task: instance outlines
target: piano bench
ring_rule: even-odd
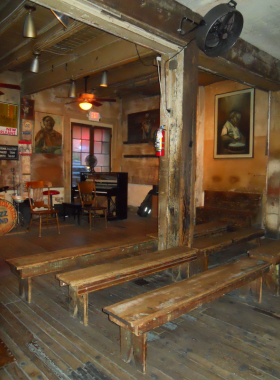
[[[80,225],[80,216],[82,213],[82,205],[79,203],[71,202],[73,203],[64,203],[66,202],[62,203],[63,209],[63,216],[65,221],[65,216],[68,215],[67,210],[70,211],[70,215],[73,215],[75,220],[75,216],[77,216],[78,220],[78,224]]]

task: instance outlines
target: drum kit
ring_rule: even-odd
[[[18,195],[19,191],[20,184],[15,185],[15,173],[14,169],[11,169],[13,176],[13,188],[6,186],[0,188],[0,193],[6,192],[9,190],[14,190],[12,197],[13,203],[5,199],[5,194],[0,194],[0,236],[4,235],[10,231],[15,227],[17,228],[24,225],[24,220],[22,215],[19,209],[19,205],[24,202],[26,198],[20,195]]]

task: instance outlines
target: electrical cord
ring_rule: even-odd
[[[138,51],[137,44],[135,44],[135,46],[137,53],[139,59],[141,63],[145,66],[150,67],[148,66],[153,66],[153,62],[152,64],[146,64],[142,59]]]
[[[167,63],[174,58],[186,48],[190,45],[191,42],[195,40],[195,37],[189,41],[185,46],[183,46],[181,50],[180,50],[175,54],[167,60],[166,59],[164,68],[165,78],[165,108],[168,113],[170,113],[170,109],[167,108],[167,98],[166,83],[167,72],[166,74],[167,67]]]

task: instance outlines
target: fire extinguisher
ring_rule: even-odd
[[[155,144],[156,156],[160,157],[165,155],[165,133],[164,126],[165,125],[161,126],[156,130],[155,140]]]

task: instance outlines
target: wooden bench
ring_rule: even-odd
[[[56,276],[62,286],[69,285],[69,296],[70,300],[69,307],[70,314],[74,317],[78,317],[80,321],[86,325],[88,324],[88,293],[96,291],[151,274],[188,263],[197,259],[196,250],[182,246],[131,258],[120,260],[114,263],[103,264],[69,272],[61,273]]]
[[[153,252],[157,250],[158,244],[157,239],[147,238],[129,238],[119,246],[105,243],[62,250],[15,258],[6,260],[12,272],[18,277],[19,283],[19,295],[29,303],[31,302],[31,278],[42,275],[49,273],[61,271],[73,267],[77,265],[81,266],[85,266],[97,264],[143,253]]]
[[[228,224],[221,222],[208,222],[210,223],[205,223],[197,225],[194,226],[194,238],[196,238],[224,232],[226,232],[228,228]],[[149,237],[156,238],[157,240],[158,236],[158,232],[153,232],[155,233],[150,233],[146,235]]]
[[[204,206],[196,208],[196,218],[197,224],[210,222],[213,221],[217,221],[224,222],[231,226],[238,227],[248,227],[255,223],[261,222],[262,200],[262,194],[256,193],[245,193],[230,191],[214,191],[206,190],[204,198]]]
[[[267,286],[275,295],[279,296],[279,280],[280,248],[280,241],[278,240],[263,239],[260,246],[254,249],[248,251],[249,257],[256,259],[262,260],[271,264],[269,273],[267,273],[264,279]]]
[[[260,238],[264,235],[265,231],[263,229],[259,229],[252,227],[244,228],[239,230],[231,232],[227,232],[222,234],[218,236],[210,236],[194,239],[193,248],[197,249],[200,254],[206,257],[212,254],[220,251],[233,245],[238,244],[244,243],[256,239],[258,239],[260,245]]]
[[[212,301],[234,290],[249,284],[255,298],[260,302],[262,294],[262,278],[269,270],[270,264],[265,262],[248,258],[241,259],[205,272],[193,277],[135,297],[104,308],[103,311],[108,314],[110,320],[120,326],[120,334],[121,356],[125,362],[130,362],[134,360],[136,367],[145,374],[146,368],[147,342],[147,332],[175,319],[202,305]]]

